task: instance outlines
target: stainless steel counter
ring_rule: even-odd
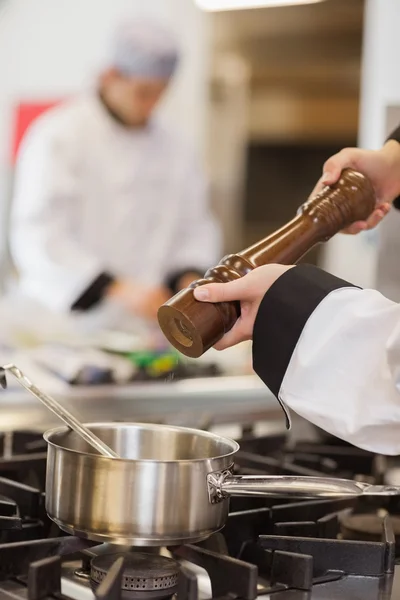
[[[265,421],[274,422],[279,429],[284,427],[282,412],[276,400],[259,379],[253,375],[239,377],[223,377],[131,385],[125,387],[109,386],[79,388],[60,384],[53,386],[34,380],[47,392],[54,395],[86,422],[107,420],[118,421],[145,421],[169,423],[188,426],[201,427],[213,424],[251,423]],[[13,387],[0,393],[0,431],[6,431],[26,429],[43,431],[48,428],[59,425],[57,419],[37,400],[20,387]]]

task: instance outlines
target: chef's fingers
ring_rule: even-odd
[[[372,229],[376,227],[384,218],[388,213],[391,209],[390,205],[385,204],[387,205],[380,205],[371,215],[366,221],[367,229]]]
[[[353,235],[355,235],[362,232],[363,231],[367,230],[367,225],[365,221],[359,221],[354,223],[347,228],[343,230],[343,233]]]
[[[357,160],[359,157],[359,150],[355,148],[346,148],[329,158],[323,165],[323,173],[312,192],[310,196],[311,198],[321,192],[325,186],[331,186],[339,180],[342,170],[346,168],[357,168]]]
[[[344,230],[344,233],[354,235],[366,230],[372,229],[376,227],[384,218],[389,212],[391,208],[391,206],[388,202],[379,206],[370,216],[367,221],[361,221],[354,223],[349,227]]]
[[[214,347],[218,350],[222,350],[252,338],[254,324],[257,314],[259,306],[259,302],[252,301],[248,302],[241,302],[241,315],[232,328]]]
[[[261,299],[273,283],[288,270],[294,265],[269,264],[255,268],[243,277],[227,283],[213,283],[200,286],[194,289],[194,297],[199,301],[215,303],[220,302],[238,301],[243,302]]]
[[[324,185],[331,185],[335,183],[339,180],[342,170],[346,168],[357,168],[357,160],[359,157],[359,150],[355,148],[346,148],[328,159],[323,166],[323,175],[321,180]]]
[[[249,298],[253,295],[251,287],[248,283],[246,276],[228,283],[216,283],[200,286],[194,289],[194,295],[197,300],[205,302],[220,302],[240,300]]]
[[[214,346],[215,349],[220,351],[226,349],[251,338],[248,332],[248,328],[243,320],[240,317],[232,329]]]

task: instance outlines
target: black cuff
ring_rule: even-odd
[[[262,300],[255,322],[253,334],[253,369],[277,398],[284,377],[293,353],[303,330],[309,318],[323,299],[333,291],[345,287],[356,287],[314,266],[302,264],[287,271],[272,285]]]
[[[86,311],[92,308],[96,305],[100,303],[104,296],[108,287],[114,282],[114,278],[106,273],[100,274],[71,307],[71,311]]]
[[[400,126],[392,132],[388,137],[386,141],[386,142],[392,140],[398,142],[400,145]],[[395,209],[400,210],[400,197],[399,197],[394,200],[393,205]]]
[[[165,284],[168,289],[174,294],[179,291],[178,286],[179,280],[184,276],[189,273],[198,273],[199,278],[203,276],[202,272],[200,272],[198,268],[192,267],[194,268],[187,268],[177,271],[170,273],[165,279]]]

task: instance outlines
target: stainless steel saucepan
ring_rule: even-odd
[[[400,487],[370,485],[346,480],[313,477],[233,476],[233,459],[240,447],[235,441],[206,432],[186,428],[161,425],[126,423],[98,423],[85,426],[123,458],[113,458],[101,456],[75,432],[66,427],[60,427],[46,432],[44,437],[48,444],[46,491],[46,507],[49,517],[67,532],[96,541],[142,546],[170,546],[196,542],[206,538],[223,527],[228,515],[230,495],[287,496],[302,498],[356,496],[364,494],[395,495],[400,493]]]

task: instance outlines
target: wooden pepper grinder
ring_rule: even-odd
[[[193,291],[195,287],[214,282],[228,282],[243,276],[255,268],[269,263],[294,264],[305,254],[318,243],[327,241],[338,232],[357,221],[367,219],[375,208],[375,194],[370,181],[360,173],[346,169],[337,183],[331,187],[327,188],[301,206],[296,217],[280,229],[254,245],[238,253],[225,256],[218,265],[208,270],[202,279],[195,281],[186,289],[177,294],[159,309],[158,314],[159,325],[169,342],[184,355],[197,359],[223,337],[232,327],[240,315],[240,306],[235,302],[213,303],[202,303],[194,298]]]

